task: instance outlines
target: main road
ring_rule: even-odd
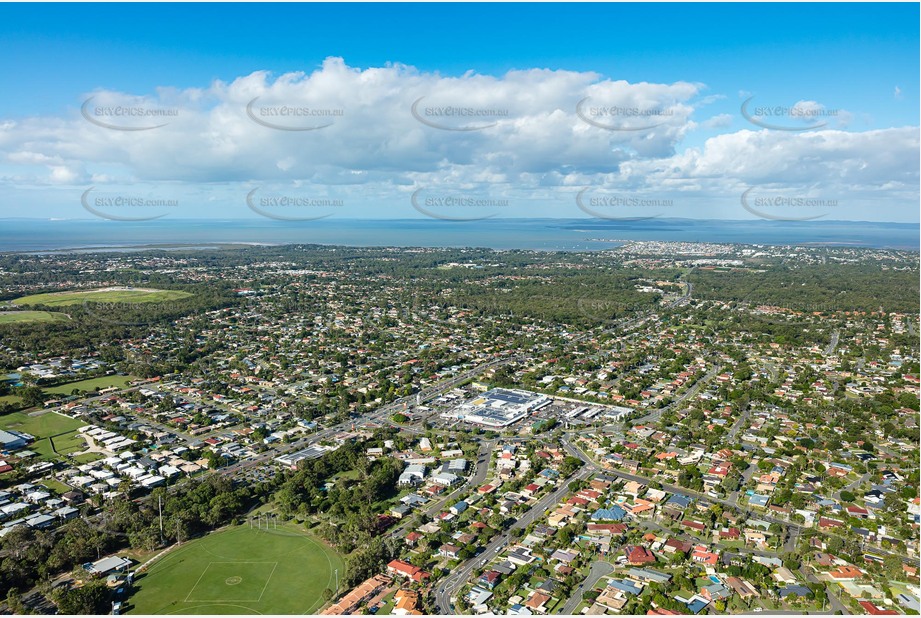
[[[829,344],[825,350],[824,354],[827,356],[833,355],[838,344],[840,335],[840,331],[836,329],[832,334]]]
[[[455,387],[464,381],[488,369],[524,358],[517,355],[504,358],[494,359],[457,375],[443,380],[424,389],[416,394],[400,398],[375,410],[362,414],[358,418],[336,424],[287,444],[273,447],[255,457],[243,460],[222,468],[218,472],[224,475],[232,475],[249,468],[265,463],[281,455],[303,449],[329,439],[341,432],[350,430],[355,423],[374,421],[389,424],[411,433],[423,433],[423,429],[397,424],[390,421],[390,415],[402,409],[404,405],[416,400],[426,402]]]

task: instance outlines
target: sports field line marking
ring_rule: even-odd
[[[209,566],[211,564],[277,564],[277,562],[269,561],[256,561],[228,560],[226,561],[213,561],[209,562]]]
[[[202,603],[211,604],[234,603],[256,603],[259,601],[254,599],[249,598],[245,599],[225,599],[195,599],[185,602],[188,603]]]
[[[277,568],[277,562],[263,561],[210,561],[183,602],[188,603],[193,602],[204,603],[238,602],[243,603],[260,602],[268,583]],[[212,565],[218,565],[222,564],[272,564],[273,567],[258,599],[222,599],[218,600],[206,599],[190,599],[190,597]]]
[[[320,549],[327,561],[330,570],[327,582],[327,587],[331,589],[330,584],[334,577],[333,566],[327,548],[308,536],[302,537]],[[313,603],[307,611],[306,611],[301,615],[312,614],[317,609],[327,603],[322,597]]]
[[[309,544],[318,548],[327,561],[329,569],[329,573],[327,581],[327,587],[332,589],[332,583],[335,576],[334,569],[328,548],[308,535],[301,532],[297,532],[286,535],[295,538],[301,538]],[[304,611],[302,615],[312,614],[317,609],[327,604],[321,596],[310,605],[308,610]],[[268,534],[280,534],[276,530],[268,530]],[[296,549],[292,549],[290,553],[296,551]]]
[[[274,574],[274,573],[277,568],[277,561],[273,565],[272,571],[270,573],[258,598],[255,602],[260,602],[263,595],[271,578]]]
[[[192,593],[206,573],[210,567],[212,563],[210,561],[208,565],[203,571],[193,587],[189,592],[185,600],[184,601],[185,603],[189,602],[189,599]]]
[[[187,613],[199,608],[225,605],[231,607],[237,607],[254,612],[259,615],[263,615],[262,612],[248,607],[231,603],[219,603],[216,602],[212,603],[207,603],[187,608],[181,608],[168,613],[167,615],[173,615],[181,613]]]

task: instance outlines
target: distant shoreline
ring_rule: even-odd
[[[167,244],[149,243],[114,245],[98,245],[26,250],[6,250],[0,249],[0,254],[38,254],[112,252],[122,252],[156,250],[218,250],[259,246],[282,246],[290,243],[242,242],[182,243],[171,243]]]
[[[525,250],[571,252],[590,252],[610,250],[618,244],[637,241],[762,246],[841,247],[919,251],[921,226],[913,223],[820,221],[798,222],[677,219],[631,222],[596,219],[496,219],[455,222],[427,219],[331,219],[306,222],[281,222],[267,219],[247,220],[174,219],[129,223],[95,220],[49,221],[45,219],[0,219],[0,254],[41,254],[106,253],[152,251],[215,250],[296,245],[343,247],[411,248],[487,248],[495,250]]]

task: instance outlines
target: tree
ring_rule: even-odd
[[[213,451],[209,450],[205,452],[204,457],[208,463],[208,467],[211,471],[217,469],[222,465],[223,461],[222,457]]]
[[[570,456],[566,456],[560,466],[560,472],[561,476],[566,477],[572,474],[582,466],[582,461],[578,458]]]
[[[899,556],[892,554],[887,554],[884,558],[884,568],[890,577],[896,578],[902,574],[902,561]]]
[[[884,504],[887,510],[891,512],[903,512],[907,510],[906,506],[902,501],[901,496],[897,493],[888,493],[884,499]]]
[[[562,528],[558,534],[557,537],[560,541],[563,547],[565,547],[571,544],[573,537],[572,532],[567,525],[566,527]]]
[[[13,587],[8,590],[5,601],[9,610],[12,614],[17,615],[28,613],[28,609],[22,601],[22,597],[17,588]]]
[[[35,386],[27,386],[15,389],[15,394],[21,398],[25,407],[43,407],[46,396],[42,388]]]
[[[61,588],[53,595],[53,599],[61,614],[85,614],[96,615],[108,613],[109,590],[104,581],[96,580],[87,583],[80,587]]]

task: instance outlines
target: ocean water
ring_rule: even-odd
[[[471,222],[457,222],[428,219],[384,220],[330,219],[300,222],[284,222],[266,219],[244,220],[222,220],[162,219],[151,221],[0,219],[0,251],[8,252],[127,247],[150,245],[188,245],[205,248],[224,243],[285,244],[296,243],[357,246],[482,247],[486,248],[577,251],[610,249],[625,241],[644,240],[782,245],[826,245],[919,250],[919,224],[831,221],[792,222],[661,219],[632,222],[618,222],[588,219],[490,219]]]

